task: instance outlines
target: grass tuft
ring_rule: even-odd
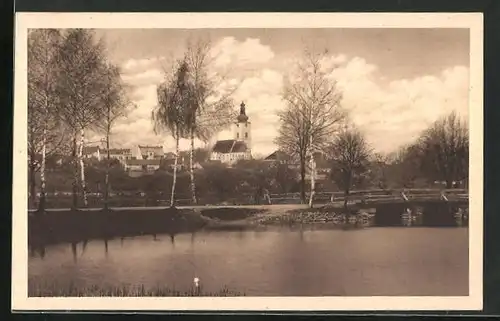
[[[240,292],[231,290],[225,286],[214,292],[199,290],[193,287],[192,289],[182,291],[166,286],[159,285],[149,288],[142,285],[131,286],[127,285],[117,286],[95,285],[87,286],[79,286],[73,283],[66,284],[64,287],[56,284],[45,284],[35,283],[31,281],[29,284],[28,296],[31,297],[190,297],[194,296],[215,297],[226,297],[245,296],[245,294]]]

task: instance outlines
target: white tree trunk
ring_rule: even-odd
[[[310,190],[309,207],[312,208],[313,206],[313,202],[315,191],[315,184],[316,168],[316,164],[314,159],[314,155],[312,145],[312,135],[310,138],[310,150],[309,154],[310,158],[310,174],[311,186]]]
[[[76,209],[78,205],[78,195],[77,197],[78,191],[77,193],[78,185],[78,158],[77,137],[77,130],[75,129],[73,133],[72,152],[73,177],[72,188],[72,209]]]
[[[87,194],[86,190],[85,171],[84,163],[83,158],[84,138],[84,129],[81,129],[80,145],[79,154],[80,167],[81,183],[83,196],[84,206],[86,207],[88,204]]]
[[[190,159],[190,180],[191,186],[192,200],[193,204],[197,204],[196,191],[196,186],[194,172],[194,130],[192,130],[191,133],[191,140]]]
[[[40,173],[41,184],[40,193],[40,198],[39,207],[40,211],[45,209],[46,194],[45,196],[46,182],[45,172],[46,170],[46,141],[47,131],[46,120],[44,120],[45,122],[43,129],[42,138],[42,155]]]
[[[176,149],[175,156],[173,173],[173,177],[171,193],[171,198],[170,203],[171,207],[174,207],[175,203],[175,191],[177,176],[178,159],[179,153],[179,137],[178,132],[175,138],[176,140]]]
[[[104,208],[108,210],[109,204],[109,181],[110,161],[110,154],[109,147],[110,149],[109,138],[110,129],[108,125],[106,139],[107,158],[106,165],[105,182],[104,201]]]

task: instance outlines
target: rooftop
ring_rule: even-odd
[[[125,148],[120,149],[114,148],[110,148],[109,150],[110,154],[120,155],[125,154],[129,154],[131,153],[131,149]],[[108,152],[105,149],[100,150],[104,153]]]
[[[265,160],[281,161],[285,161],[290,160],[291,157],[286,153],[282,151],[277,150],[265,158]]]
[[[245,152],[249,149],[248,148],[245,142],[232,139],[230,140],[223,140],[217,141],[212,150],[212,152],[223,153],[238,153]]]
[[[96,153],[101,149],[97,146],[87,146],[83,148],[83,154],[91,154]]]

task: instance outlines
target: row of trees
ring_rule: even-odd
[[[174,62],[171,70],[166,70],[164,81],[157,88],[157,95],[158,103],[152,113],[152,118],[156,133],[171,133],[176,143],[174,168],[170,202],[174,207],[175,199],[175,192],[179,153],[179,139],[189,139],[191,143],[190,154],[190,171],[191,195],[193,204],[197,203],[193,155],[195,148],[195,138],[206,142],[217,133],[231,124],[235,118],[234,105],[232,95],[237,87],[232,85],[222,89],[220,85],[226,83],[226,74],[222,72],[215,72],[213,63],[214,59],[210,51],[210,42],[201,41],[188,41],[184,56]]]
[[[45,206],[46,160],[52,153],[65,154],[70,153],[73,164],[72,206],[76,207],[78,203],[78,190],[82,192],[84,206],[88,204],[83,153],[85,131],[97,131],[104,134],[108,152],[108,163],[111,130],[117,119],[125,115],[134,106],[128,97],[128,88],[122,81],[119,68],[109,62],[103,40],[97,38],[91,29],[71,29],[64,31],[48,29],[38,29],[30,32],[28,51],[28,134],[30,196],[34,204],[36,196],[36,173],[40,171],[40,188],[39,207],[42,211]],[[164,80],[157,88],[158,104],[151,113],[155,131],[159,134],[170,133],[176,141],[176,154],[171,193],[171,204],[174,205],[179,152],[179,139],[191,140],[190,159],[190,174],[192,201],[197,203],[193,155],[195,151],[195,138],[206,142],[219,131],[230,125],[236,115],[233,109],[232,95],[237,88],[225,81],[227,76],[224,72],[215,72],[210,43],[202,41],[188,41],[184,56],[176,60],[170,69],[165,70]],[[109,165],[105,175],[105,182],[108,187]],[[108,199],[109,187],[105,188],[105,200]]]
[[[78,201],[78,185],[82,187],[83,202],[87,206],[87,199],[85,173],[83,154],[85,132],[90,130],[104,132],[108,149],[112,126],[118,118],[126,114],[133,105],[127,95],[127,89],[121,78],[119,68],[108,60],[103,41],[96,38],[94,31],[87,29],[69,29],[64,31],[51,29],[34,29],[28,35],[28,159],[30,179],[30,192],[33,202],[35,197],[35,172],[40,171],[40,187],[39,210],[45,209],[46,161],[48,156],[53,153],[71,153],[73,171],[72,206],[76,208]],[[109,174],[106,170],[106,182]]]
[[[304,204],[306,200],[306,171],[311,171],[309,204],[312,206],[315,190],[315,177],[316,167],[315,158],[310,156],[318,152],[326,155],[331,165],[330,177],[344,192],[347,197],[352,186],[368,179],[375,180],[374,171],[378,171],[379,187],[386,188],[385,172],[389,167],[392,172],[399,169],[399,175],[405,186],[419,178],[424,178],[429,181],[444,181],[449,189],[454,182],[466,180],[468,176],[469,133],[467,123],[454,112],[441,118],[434,123],[412,144],[403,148],[395,155],[385,157],[378,154],[374,154],[362,132],[356,126],[349,124],[349,115],[342,107],[342,94],[335,79],[330,76],[336,67],[325,64],[327,51],[321,54],[306,52],[304,57],[287,76],[284,87],[283,98],[287,105],[279,114],[280,124],[279,134],[275,141],[281,149],[294,157],[300,165],[301,198]],[[381,165],[373,167],[373,163]]]
[[[330,179],[348,195],[352,185],[359,186],[361,181],[376,180],[381,188],[387,188],[388,172],[399,177],[403,185],[423,177],[430,181],[436,180],[445,181],[448,187],[452,187],[453,182],[465,179],[468,173],[468,126],[457,114],[453,113],[435,122],[415,143],[388,157],[374,154],[361,131],[349,123],[349,115],[342,107],[342,93],[331,73],[336,67],[325,64],[327,52],[319,54],[308,52],[295,64],[285,79],[282,97],[287,107],[279,112],[280,126],[276,142],[280,149],[290,155],[299,166],[299,183],[302,201],[306,203],[306,173],[316,171],[315,155],[319,153],[326,155],[330,169]],[[77,207],[78,191],[82,190],[83,202],[87,206],[86,170],[83,158],[84,136],[87,131],[98,131],[104,134],[108,152],[113,124],[134,106],[127,96],[128,89],[121,79],[119,68],[111,63],[108,59],[103,41],[97,38],[91,29],[69,29],[64,31],[45,29],[38,29],[29,32],[28,61],[28,159],[31,198],[35,197],[36,171],[40,172],[40,190],[39,209],[45,208],[46,164],[51,153],[70,154],[72,178],[72,206]],[[174,206],[176,189],[180,139],[190,139],[189,165],[191,202],[198,203],[194,164],[195,138],[206,142],[218,132],[230,125],[236,116],[232,97],[237,87],[227,80],[227,73],[216,71],[209,41],[188,41],[184,55],[164,71],[164,80],[157,86],[157,105],[152,112],[151,118],[157,133],[172,135],[176,143],[176,155],[170,191],[170,204]],[[252,175],[250,180],[258,186],[268,186],[268,168],[245,163]],[[110,162],[109,153],[104,171],[105,191],[105,207],[108,203]],[[315,175],[310,175],[310,202],[312,206],[316,186]],[[222,167],[209,169],[213,172],[228,170]],[[289,176],[289,169],[275,167]],[[222,178],[228,173],[220,172]],[[290,180],[286,185],[295,185]],[[283,185],[282,191],[289,189]]]

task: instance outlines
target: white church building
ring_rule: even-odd
[[[224,140],[220,140],[216,142],[211,151],[210,160],[219,161],[230,165],[240,160],[247,160],[252,159],[251,150],[251,122],[246,114],[245,105],[242,101],[240,108],[240,113],[237,117],[235,122],[233,125],[233,139]]]

